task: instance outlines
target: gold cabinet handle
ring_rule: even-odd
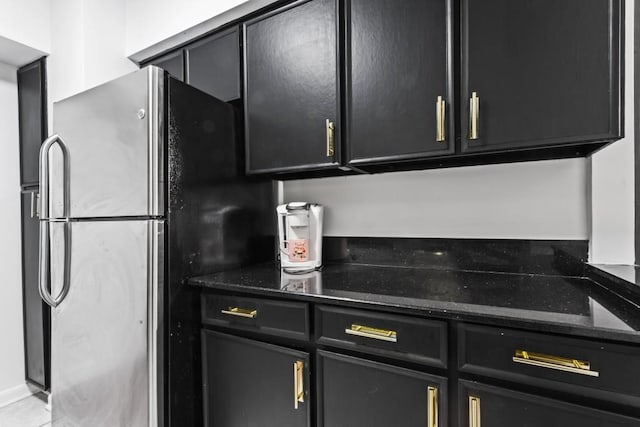
[[[237,307],[229,307],[228,310],[221,310],[221,313],[234,316],[246,318],[252,318],[252,319],[257,317],[257,310],[246,309]]]
[[[477,96],[477,92],[473,92],[470,101],[470,108],[469,139],[472,140],[477,140],[479,137],[479,127],[478,129],[479,121],[479,97]]]
[[[591,370],[590,362],[576,359],[566,358],[521,350],[515,350],[515,353],[512,359],[514,362],[568,372],[595,377],[599,377],[599,372]]]
[[[335,153],[335,126],[333,122],[326,118],[326,133],[327,157],[333,157]]]
[[[299,403],[304,403],[304,361],[296,361],[293,365],[294,387],[294,408],[297,410],[299,407]]]
[[[438,427],[438,388],[429,386],[427,395],[428,403],[428,416],[427,427]]]
[[[436,104],[436,122],[437,126],[436,133],[436,142],[442,142],[446,141],[446,103],[442,97],[443,96],[438,96]]]
[[[350,328],[345,329],[345,333],[349,335],[353,335],[358,336],[380,340],[390,342],[397,342],[397,332],[392,330],[378,329],[360,325],[352,324]]]
[[[481,427],[481,413],[480,398],[475,396],[469,396],[469,427]]]

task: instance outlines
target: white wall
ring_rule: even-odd
[[[180,3],[170,0],[127,0],[126,5],[127,28],[126,33],[126,52],[130,55],[186,30],[208,19],[224,12],[247,1],[248,0],[190,0],[186,3]]]
[[[57,25],[51,36],[51,54],[48,60],[49,129],[53,131],[55,110],[50,104],[135,70],[138,67],[125,56],[126,0],[112,0],[105,2],[86,0],[65,0],[52,2],[52,19]]]
[[[0,269],[2,276],[0,287],[0,405],[16,397],[16,393],[24,389],[24,365],[22,315],[20,210],[20,200],[18,110],[16,67],[0,64],[0,136],[0,153],[0,236]]]
[[[0,36],[21,44],[46,53],[50,52],[50,44],[51,22],[50,10],[51,0],[0,0]]]
[[[283,182],[285,202],[298,200],[318,202],[326,206],[325,236],[374,236],[531,239],[588,239],[586,179],[587,179],[586,159],[569,159],[408,172],[400,172],[377,175],[290,181]]]
[[[625,5],[626,11],[625,34],[625,74],[626,78],[625,99],[625,138],[594,154],[591,159],[591,226],[590,261],[595,263],[614,264],[633,264],[635,256],[634,251],[635,230],[634,219],[634,97],[634,1],[628,0]]]

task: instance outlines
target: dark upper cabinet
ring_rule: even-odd
[[[446,379],[406,369],[358,358],[318,350],[320,365],[319,375],[321,384],[319,388],[321,392],[318,425],[330,427],[351,427],[356,426],[379,427],[398,426],[409,427],[436,426],[447,427],[447,394]]]
[[[151,61],[147,64],[155,65],[162,68],[176,78],[184,82],[184,54],[182,48],[180,50],[166,54]]]
[[[40,297],[38,283],[38,260],[39,222],[36,209],[37,205],[37,190],[22,191],[22,258],[24,337],[25,349],[25,363],[26,379],[30,382],[46,389],[49,381],[48,353],[49,349],[49,310]]]
[[[347,149],[350,163],[355,165],[379,162],[418,159],[428,156],[452,153],[455,147],[455,124],[453,115],[452,48],[450,33],[452,14],[449,0],[347,0],[346,5],[346,77]]]
[[[337,30],[337,0],[314,0],[297,2],[244,24],[245,86],[245,129],[247,164],[247,173],[270,172],[287,172],[333,168],[339,165],[341,159]]]
[[[20,160],[21,182],[22,187],[37,185],[39,181],[39,152],[40,146],[47,134],[46,109],[45,59],[43,58],[18,69],[17,75],[19,112]]]
[[[203,361],[203,390],[205,427],[243,427],[250,426],[273,427],[301,427],[310,426],[309,363],[309,354],[303,352],[265,343],[210,331],[202,330]]]
[[[594,409],[538,396],[466,381],[460,381],[459,394],[459,427],[478,427],[482,426],[499,427],[511,427],[515,426],[530,427],[560,427],[569,426],[592,427],[640,427],[640,420]]]
[[[240,56],[239,29],[235,27],[229,30],[217,33],[203,40],[186,47],[186,81],[193,86],[223,101],[228,101],[240,98]]]
[[[463,152],[518,149],[534,147],[559,145],[590,141],[609,141],[621,137],[620,92],[621,7],[619,0],[542,0],[530,1],[498,0],[462,0],[461,37],[461,132]]]

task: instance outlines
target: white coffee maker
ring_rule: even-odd
[[[281,267],[286,273],[301,273],[318,269],[322,264],[322,235],[323,209],[322,205],[305,202],[293,202],[277,206],[279,241],[279,247]]]

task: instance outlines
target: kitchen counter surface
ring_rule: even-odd
[[[424,316],[523,328],[531,330],[640,343],[640,306],[607,288],[600,280],[596,281],[589,278],[534,274],[501,273],[473,271],[455,271],[436,269],[347,263],[326,265],[321,271],[302,275],[283,274],[275,264],[268,264],[232,270],[190,279],[190,285],[223,291],[366,308]]]

